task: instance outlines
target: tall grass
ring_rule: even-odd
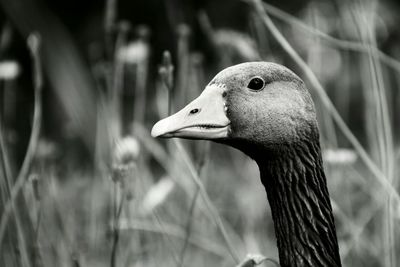
[[[78,131],[88,145],[93,145],[93,164],[81,162],[82,166],[72,168],[67,157],[65,165],[56,160],[62,149],[62,143],[41,135],[43,81],[55,81],[55,77],[42,78],[42,67],[48,75],[62,76],[58,71],[49,71],[48,61],[42,61],[39,35],[29,37],[28,48],[32,54],[34,106],[30,139],[25,158],[18,173],[14,175],[13,166],[18,165],[10,150],[11,145],[6,133],[12,129],[0,119],[0,187],[1,191],[0,250],[0,265],[8,266],[276,266],[277,252],[274,231],[266,196],[255,164],[239,152],[213,143],[176,140],[155,140],[149,136],[150,127],[156,120],[177,110],[199,94],[216,70],[230,64],[257,59],[281,62],[295,70],[305,81],[313,95],[318,110],[326,168],[338,233],[341,257],[345,266],[396,266],[399,260],[399,233],[396,228],[400,220],[399,174],[398,138],[393,134],[398,132],[397,116],[391,97],[398,94],[397,85],[390,77],[400,72],[400,62],[380,49],[375,24],[380,15],[377,1],[366,5],[341,3],[334,23],[324,15],[324,4],[311,3],[296,17],[262,1],[247,1],[251,11],[248,33],[216,28],[204,9],[200,11],[197,18],[216,58],[212,68],[201,52],[192,50],[191,42],[196,32],[187,25],[178,25],[176,29],[177,55],[166,52],[158,59],[151,48],[151,32],[143,26],[137,28],[118,18],[117,1],[109,0],[106,4],[103,23],[104,39],[88,48],[90,68],[94,83],[72,94],[60,93],[62,105],[81,122],[95,117],[96,128]],[[72,109],[78,103],[96,103],[89,115]],[[85,68],[80,59],[75,62],[73,56],[68,65]],[[68,44],[62,48],[63,56],[72,53]],[[96,87],[95,98],[85,90]],[[152,68],[151,61],[158,61],[157,68]],[[354,117],[363,118],[363,123],[354,121]],[[350,39],[348,31],[355,33]],[[333,33],[332,26],[340,33]]]

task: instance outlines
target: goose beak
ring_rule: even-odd
[[[151,133],[152,137],[159,137],[168,138],[177,137],[189,139],[219,139],[228,137],[228,133],[230,122],[226,115],[225,108],[225,100],[222,93],[226,90],[224,86],[210,85],[205,88],[201,95],[177,113],[157,122],[153,127]]]

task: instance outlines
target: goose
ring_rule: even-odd
[[[279,256],[280,266],[341,266],[339,251],[333,215],[322,161],[318,127],[314,105],[310,95],[304,83],[294,72],[279,64],[267,62],[248,62],[229,67],[218,73],[205,88],[198,98],[176,113],[157,122],[151,130],[152,137],[196,139],[210,140],[239,149],[256,162],[259,168],[261,181],[265,188],[273,220]]]

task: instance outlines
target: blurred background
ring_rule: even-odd
[[[156,121],[181,108],[198,95],[217,72],[228,66],[242,62],[261,60],[284,64],[303,78],[312,94],[318,113],[325,166],[335,217],[343,266],[400,266],[399,194],[400,74],[400,4],[394,0],[259,1],[209,0],[86,1],[70,0],[0,0],[0,266],[236,266],[249,252],[278,260],[275,236],[269,207],[256,165],[239,151],[207,141],[157,140],[150,137],[150,129]],[[262,266],[275,266],[266,260]]]

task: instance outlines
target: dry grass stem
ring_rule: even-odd
[[[10,198],[5,205],[0,222],[0,244],[2,243],[8,221],[16,200],[19,196],[22,189],[27,179],[28,175],[34,156],[38,142],[42,118],[42,89],[43,85],[42,74],[42,70],[39,52],[40,46],[40,36],[33,34],[28,37],[28,46],[30,49],[33,61],[33,69],[34,91],[35,98],[34,103],[34,111],[32,129],[26,154],[14,185],[11,191]],[[25,244],[30,246],[33,244]],[[28,266],[31,266],[28,261]],[[21,251],[24,253],[25,250]]]
[[[210,214],[216,225],[219,229],[221,233],[225,243],[232,258],[237,264],[241,260],[237,257],[238,253],[234,247],[223,224],[222,220],[216,208],[212,203],[202,182],[196,171],[194,166],[191,161],[187,153],[184,149],[180,141],[175,139],[174,142],[183,159],[184,162],[188,168],[190,172],[192,178],[195,183],[199,189],[200,196],[201,196]]]
[[[319,30],[308,25],[299,19],[290,14],[279,9],[263,1],[263,5],[267,13],[291,25],[304,31],[320,37],[322,41],[326,42],[328,44],[342,49],[354,51],[369,54],[373,51],[374,58],[379,58],[384,64],[390,67],[400,73],[400,61],[397,60],[387,55],[380,50],[376,47],[371,44],[367,44],[351,41],[341,40],[331,36]],[[253,0],[243,0],[248,2]]]

